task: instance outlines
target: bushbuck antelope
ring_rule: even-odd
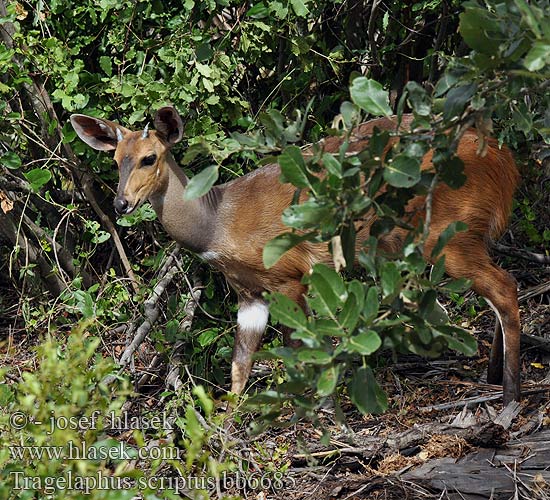
[[[220,270],[237,293],[239,305],[237,319],[238,325],[232,358],[231,389],[234,393],[242,393],[251,370],[253,353],[258,349],[268,320],[268,306],[262,292],[282,292],[305,309],[305,287],[301,282],[302,276],[317,262],[332,263],[327,246],[305,242],[289,251],[270,270],[264,269],[261,253],[266,242],[287,230],[281,220],[281,214],[291,203],[295,190],[292,185],[279,182],[280,170],[277,164],[267,165],[225,184],[216,186],[199,199],[183,200],[188,179],[170,153],[170,148],[182,138],[182,121],[174,107],[162,107],[154,118],[155,130],[131,131],[114,122],[77,114],[71,116],[72,125],[81,139],[96,150],[113,151],[120,178],[114,205],[118,214],[129,214],[148,199],[165,229],[172,238]],[[468,230],[453,237],[444,249],[446,271],[451,277],[472,279],[472,288],[487,300],[496,313],[497,321],[488,372],[488,382],[503,384],[504,403],[519,399],[520,395],[520,326],[515,279],[494,263],[488,253],[488,240],[500,237],[505,229],[519,175],[512,155],[506,147],[499,148],[494,140],[489,139],[486,156],[477,156],[478,140],[476,131],[468,130],[458,144],[458,155],[464,163],[467,180],[459,190],[453,190],[441,182],[433,193],[431,227],[425,250],[427,260],[441,232],[454,220],[467,222]],[[364,149],[375,127],[388,130],[396,128],[396,119],[382,118],[366,122],[354,130],[349,151],[354,153]],[[405,229],[397,227],[378,239],[381,250],[391,253],[398,250],[406,235]],[[424,213],[425,197],[418,196],[409,201],[408,212]],[[341,141],[336,138],[329,138],[320,144],[329,152],[336,152]],[[357,235],[358,246],[367,238],[373,217]],[[422,169],[430,168],[432,152],[423,158]],[[292,344],[289,331],[284,331],[285,343]]]

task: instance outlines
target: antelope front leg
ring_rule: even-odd
[[[260,345],[261,339],[268,321],[269,311],[267,303],[261,299],[239,298],[239,306],[237,318],[238,326],[233,351],[232,360],[231,381],[232,379],[231,392],[241,394],[243,391],[251,371],[252,365],[252,356],[258,349]]]

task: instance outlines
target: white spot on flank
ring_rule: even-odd
[[[199,258],[200,257],[206,261],[211,261],[215,260],[219,258],[219,254],[217,252],[211,251],[207,251],[199,254]]]
[[[237,317],[237,321],[240,328],[245,330],[262,331],[266,328],[269,315],[269,310],[267,304],[259,301],[251,303],[247,303],[240,305]]]

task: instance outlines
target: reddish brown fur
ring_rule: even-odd
[[[300,279],[317,262],[332,263],[327,246],[305,242],[286,253],[273,268],[266,270],[263,265],[262,252],[265,243],[288,229],[281,222],[281,213],[290,205],[295,189],[292,185],[279,183],[280,171],[278,165],[269,165],[224,185],[218,186],[209,194],[198,200],[187,202],[182,198],[188,180],[175,163],[169,151],[170,146],[181,138],[181,120],[173,108],[161,108],[155,120],[157,133],[151,132],[148,138],[121,128],[125,139],[114,146],[112,136],[106,138],[105,127],[98,126],[98,120],[80,115],[71,118],[77,132],[89,144],[97,149],[116,149],[115,158],[120,165],[126,157],[135,165],[125,185],[120,185],[119,194],[136,205],[148,197],[167,231],[184,246],[203,255],[217,268],[222,271],[238,294],[240,308],[263,302],[262,292],[280,292],[293,299],[306,309],[304,295],[306,290]],[[506,147],[498,148],[496,141],[489,139],[485,157],[477,156],[478,138],[474,129],[465,133],[458,144],[458,155],[464,163],[467,181],[459,190],[453,190],[441,182],[433,192],[431,230],[425,246],[425,256],[428,260],[440,233],[453,221],[460,220],[468,223],[468,230],[455,236],[444,249],[446,271],[454,278],[467,278],[473,281],[473,289],[488,299],[497,311],[504,330],[504,343],[501,330],[496,329],[488,377],[489,382],[498,383],[503,380],[505,403],[519,398],[519,316],[515,280],[491,260],[487,247],[489,239],[499,237],[506,227],[514,193],[519,177],[512,155]],[[232,391],[241,393],[250,371],[252,355],[259,345],[262,332],[239,326],[235,343],[232,377]],[[395,119],[382,118],[362,124],[354,131],[348,152],[358,152],[365,148],[375,127],[390,130],[396,128]],[[405,229],[396,228],[379,239],[379,248],[387,252],[396,252],[406,237]],[[405,218],[413,223],[424,217],[425,196],[417,196],[409,202]],[[375,217],[370,213],[357,236],[358,248],[367,237]],[[331,136],[320,143],[326,152],[337,152],[342,140]],[[159,157],[154,167],[139,169],[140,160],[153,152]],[[424,157],[422,169],[431,169],[431,152]],[[412,117],[404,117],[403,128],[409,127]],[[104,121],[113,132],[117,125]]]

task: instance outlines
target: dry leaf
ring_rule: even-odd
[[[486,155],[488,147],[487,137],[491,136],[493,131],[493,126],[491,118],[485,118],[480,115],[477,115],[475,124],[479,143],[477,150],[477,155],[483,157]]]
[[[28,15],[28,11],[26,11],[22,4],[18,3],[16,3],[15,8],[16,14],[16,18],[19,20],[25,20]]]
[[[13,202],[4,192],[0,191],[0,207],[5,214],[12,210],[13,208]]]
[[[346,261],[344,257],[341,238],[338,234],[331,239],[332,250],[333,256],[333,263],[336,271],[338,272],[342,269],[346,267]]]

